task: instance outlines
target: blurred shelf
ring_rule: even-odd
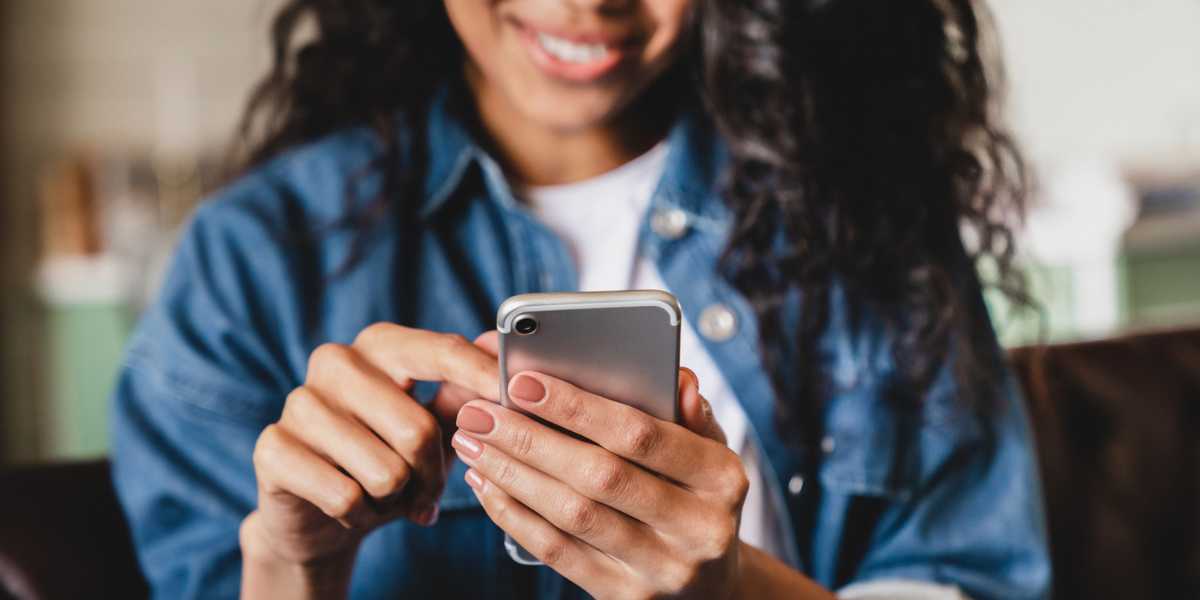
[[[42,424],[43,446],[40,451],[42,458],[72,460],[102,456],[108,452],[107,415],[108,398],[120,362],[122,351],[135,319],[132,268],[115,256],[57,257],[47,260],[39,267],[36,287],[45,309],[48,336],[47,353],[48,395]]]

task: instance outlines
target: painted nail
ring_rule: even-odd
[[[440,512],[439,506],[435,504],[420,513],[416,519],[416,523],[424,527],[428,527],[433,525],[437,522]]]
[[[485,479],[473,468],[467,470],[465,477],[468,484],[475,490],[482,493],[485,483]]]
[[[462,429],[475,434],[484,435],[489,434],[493,429],[495,425],[493,417],[489,414],[480,409],[469,406],[465,406],[460,411],[457,418],[457,426]]]
[[[546,391],[544,386],[536,379],[528,375],[522,374],[516,377],[510,385],[509,392],[510,396],[516,399],[529,404],[536,404],[542,402],[546,395]]]
[[[482,443],[465,435],[460,432],[456,432],[452,439],[452,445],[458,451],[459,455],[472,460],[476,460],[482,455],[483,451]]]

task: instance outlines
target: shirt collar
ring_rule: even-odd
[[[430,218],[444,208],[462,184],[472,163],[479,166],[493,199],[507,207],[515,207],[517,203],[500,167],[474,139],[465,125],[466,91],[459,86],[444,85],[433,98],[426,121],[427,163],[421,219]],[[728,156],[727,149],[708,116],[699,109],[690,106],[683,109],[668,133],[667,142],[670,148],[663,177],[655,194],[657,205],[666,204],[681,209],[693,219],[700,221],[725,221],[726,213],[723,203],[712,201]]]

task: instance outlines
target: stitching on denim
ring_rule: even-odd
[[[137,349],[132,349],[124,363],[125,367],[141,374],[157,389],[170,398],[180,403],[217,415],[256,425],[262,425],[272,417],[276,411],[262,404],[245,400],[246,396],[253,395],[264,400],[271,400],[271,394],[263,393],[241,395],[214,390],[216,386],[206,385],[160,368],[153,359]]]

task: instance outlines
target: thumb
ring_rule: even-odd
[[[442,429],[445,464],[447,473],[457,459],[457,454],[451,446],[451,439],[457,429],[456,422],[459,410],[467,403],[478,398],[477,394],[466,388],[447,382],[442,385],[432,401],[427,404],[427,408],[438,420]],[[493,330],[480,335],[472,343],[493,357],[498,357],[498,333]]]
[[[710,404],[700,395],[698,387],[698,379],[694,372],[686,368],[681,368],[679,383],[679,406],[680,424],[698,435],[717,441],[723,444],[727,444],[726,436],[716,421]]]
[[[498,343],[499,339],[497,330],[492,330],[479,335],[472,343],[493,357],[498,357]]]
[[[443,425],[443,430],[448,432],[446,436],[452,435],[455,429],[454,425],[460,408],[467,403],[478,398],[479,394],[464,387],[445,381],[434,398],[426,406],[439,420]],[[490,330],[474,339],[473,344],[494,358],[498,356],[498,333]],[[498,380],[495,385],[500,385]]]

